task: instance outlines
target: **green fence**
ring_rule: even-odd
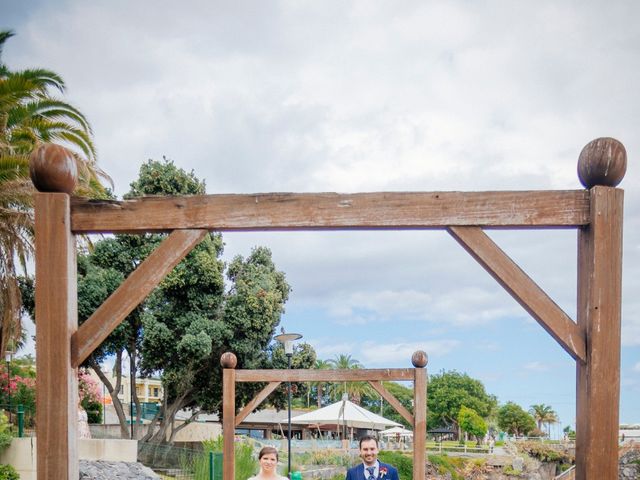
[[[9,421],[10,429],[13,435],[18,437],[31,436],[35,436],[35,409],[26,407],[20,404],[16,405],[0,404],[0,410],[4,411],[4,413]]]
[[[138,461],[162,475],[164,479],[187,480],[222,480],[222,453],[178,447],[170,445],[159,445],[144,443],[139,443],[138,450]]]

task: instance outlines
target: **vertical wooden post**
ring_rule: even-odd
[[[414,441],[413,446],[414,450],[413,457],[413,479],[425,479],[426,436],[426,419],[427,407],[426,403],[427,395],[427,372],[425,368],[428,361],[426,353],[422,351],[416,351],[412,357],[412,362],[415,368],[414,387],[414,422],[413,429]]]
[[[237,358],[232,352],[225,352],[221,357],[221,364],[223,367],[223,480],[235,480],[235,451],[234,447],[235,427],[235,368],[237,364]]]
[[[78,480],[79,474],[77,444],[78,401],[77,372],[71,365],[71,337],[77,329],[77,284],[75,239],[70,229],[70,198],[66,193],[37,193],[35,200],[36,290],[35,298],[37,331],[36,362],[38,381],[36,392],[37,456],[37,480],[65,479]]]
[[[586,333],[587,363],[577,361],[576,480],[599,479],[616,479],[618,475],[618,447],[620,368],[622,247],[623,191],[612,187],[596,186],[591,189],[591,223],[579,232],[578,245],[578,306],[577,317],[578,325]]]

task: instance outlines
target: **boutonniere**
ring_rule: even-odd
[[[379,471],[379,478],[383,478],[387,475],[388,471],[389,470],[385,467],[381,467]]]

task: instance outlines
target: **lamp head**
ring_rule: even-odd
[[[285,354],[289,356],[293,355],[293,345],[294,341],[302,338],[302,334],[292,333],[282,333],[273,337],[274,339],[283,344],[285,350]]]

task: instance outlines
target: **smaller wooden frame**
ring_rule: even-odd
[[[290,369],[286,370],[267,369],[251,370],[235,369],[237,361],[235,355],[229,352],[222,355],[221,361],[223,372],[223,480],[235,480],[235,448],[234,444],[235,428],[254,410],[283,382],[320,382],[367,381],[379,393],[413,426],[414,438],[414,455],[413,478],[424,478],[425,470],[427,375],[426,367],[427,357],[423,351],[413,353],[412,362],[416,368],[392,369],[319,370]],[[382,384],[380,380],[389,381],[412,381],[414,385],[414,412],[413,416]],[[265,382],[269,382],[236,416],[235,395],[235,383],[240,382]]]

